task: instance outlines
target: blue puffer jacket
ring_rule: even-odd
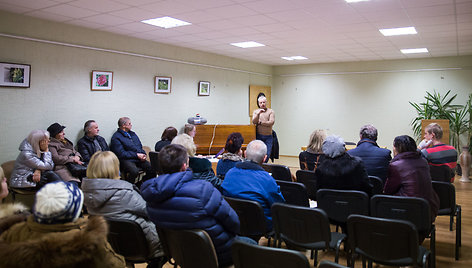
[[[385,183],[387,176],[388,168],[389,164],[392,159],[390,150],[379,147],[376,142],[369,139],[363,139],[358,142],[357,147],[353,149],[348,151],[348,154],[352,156],[356,156],[361,158],[367,171],[368,175],[380,177]]]
[[[224,180],[221,186],[223,189],[223,194],[226,196],[256,201],[260,203],[264,210],[264,214],[266,218],[266,227],[268,231],[272,230],[272,226],[271,207],[273,203],[280,202],[284,203],[285,200],[281,193],[280,188],[277,184],[274,178],[259,165],[257,163],[250,161],[246,161],[237,163],[234,168],[233,168],[227,172]]]
[[[142,145],[138,136],[132,131],[127,132],[130,136],[129,138],[124,130],[118,129],[113,135],[111,139],[110,147],[111,151],[115,153],[119,160],[130,160],[136,162],[140,161],[137,156],[137,153],[141,153],[145,154],[145,152],[142,148]]]
[[[204,229],[211,237],[218,256],[218,260],[220,264],[231,264],[231,246],[236,235],[239,231],[240,225],[238,216],[236,213],[224,199],[218,190],[209,182],[202,180],[194,180],[191,170],[177,173],[160,175],[159,177],[148,180],[143,183],[141,187],[142,196],[146,200],[148,215],[158,228],[179,229]]]

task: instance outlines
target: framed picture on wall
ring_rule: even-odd
[[[155,93],[166,94],[171,93],[172,79],[171,77],[160,77],[156,76],[155,79]]]
[[[29,88],[30,86],[31,69],[31,65],[24,64],[6,63],[0,62],[0,86],[7,87],[18,87]]]
[[[110,91],[112,90],[113,82],[113,72],[107,71],[98,71],[94,70],[93,72],[92,70],[92,83],[91,90],[94,91]]]
[[[209,96],[210,94],[210,82],[204,81],[200,81],[199,84],[198,91],[198,95],[201,96]]]

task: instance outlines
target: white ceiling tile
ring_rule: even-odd
[[[120,10],[125,9],[131,7],[128,5],[123,4],[116,2],[111,1],[113,0],[99,0],[101,1],[93,0],[77,0],[69,2],[67,4],[78,7],[85,8],[98,12],[108,12]]]
[[[102,25],[104,24],[90,22],[78,19],[77,20],[73,20],[66,22],[69,24],[71,24],[75,25],[92,29],[98,29],[106,27],[106,25]]]
[[[125,19],[119,17],[107,14],[99,14],[101,15],[96,15],[85,18],[83,18],[83,20],[94,23],[98,23],[109,26],[113,26],[123,24],[129,23],[132,21]]]
[[[56,6],[50,7],[43,9],[43,11],[44,11],[60,15],[62,15],[74,18],[81,18],[99,14],[98,13],[84,8],[81,8],[65,4],[61,4]]]
[[[229,21],[234,22],[235,25],[239,25],[239,27],[252,26],[257,26],[262,25],[273,24],[277,23],[277,21],[266,16],[262,15],[254,15],[256,16],[252,16],[238,17],[229,19]]]
[[[161,14],[144,10],[140,8],[134,7],[124,10],[117,11],[111,12],[108,14],[135,21],[140,21],[154,18],[163,16],[166,14]]]
[[[31,16],[53,21],[62,22],[68,21],[73,19],[73,18],[57,14],[51,13],[44,11],[40,10],[36,10],[34,11],[25,13],[25,15]]]
[[[140,6],[140,8],[152,12],[156,12],[160,14],[166,14],[166,16],[172,16],[172,17],[176,14],[188,12],[194,9],[192,6],[187,5],[171,0],[161,0],[163,1],[159,1],[156,3],[148,4]]]
[[[449,15],[453,15],[455,14],[455,10],[453,5],[436,5],[438,6],[421,7],[415,8],[411,8],[407,9],[407,12],[409,16],[418,17],[431,17]]]

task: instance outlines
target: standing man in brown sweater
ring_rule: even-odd
[[[265,162],[267,162],[270,157],[273,143],[272,128],[275,122],[275,112],[271,109],[266,107],[267,100],[265,96],[260,96],[258,99],[258,103],[259,109],[256,109],[253,113],[252,121],[256,126],[256,139],[262,141],[266,144],[267,148],[267,156]]]

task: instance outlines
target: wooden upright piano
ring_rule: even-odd
[[[194,138],[194,142],[197,147],[197,154],[208,155],[213,155],[219,152],[225,146],[227,138],[230,134],[234,132],[238,132],[242,134],[244,141],[242,148],[245,149],[248,143],[256,139],[256,130],[254,125],[196,125],[196,134]]]

